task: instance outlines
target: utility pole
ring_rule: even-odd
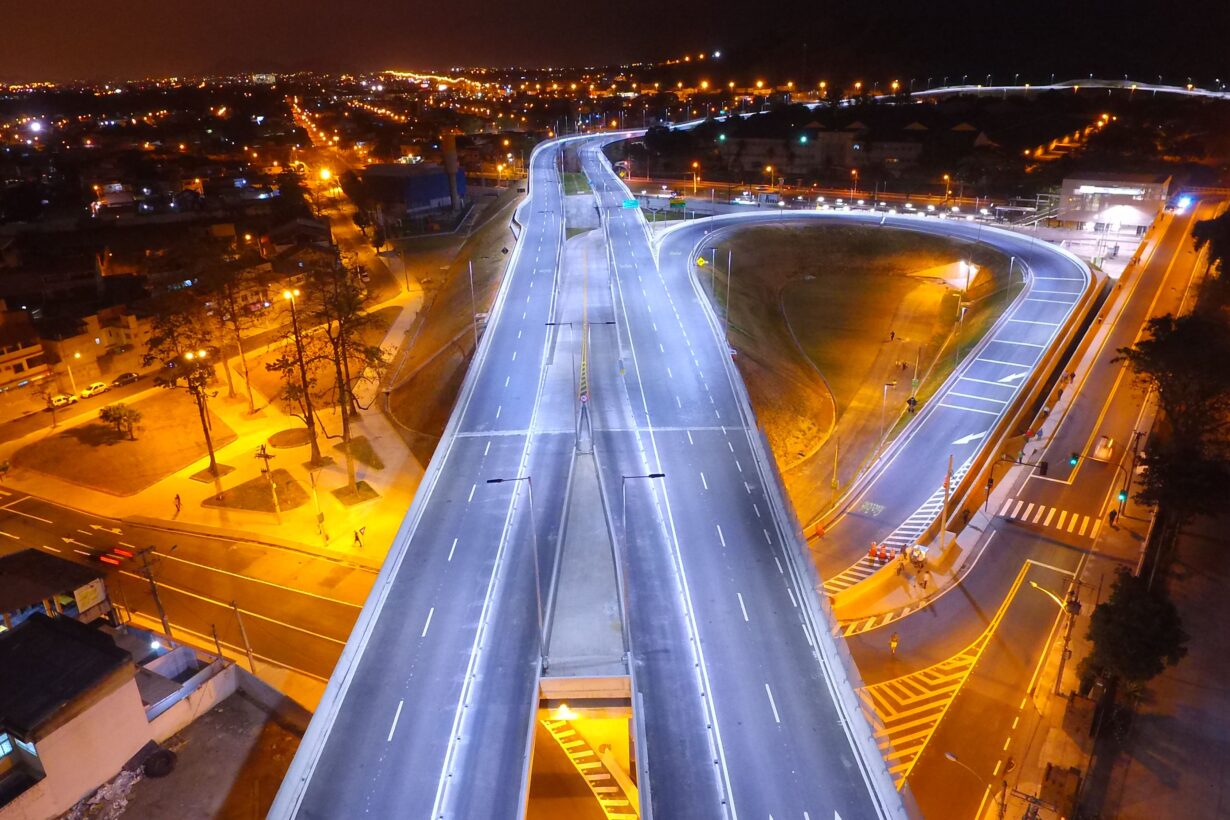
[[[942,559],[945,546],[945,532],[949,517],[949,504],[951,492],[951,481],[953,474],[953,457],[950,453],[944,484],[944,491],[943,508],[941,522],[939,548],[939,553]]]
[[[476,353],[479,342],[479,336],[477,320],[476,300],[472,265],[472,261],[468,261],[468,265],[469,283],[471,295],[472,309],[472,319],[475,344]]]
[[[216,625],[211,624],[211,632],[215,644],[216,654],[218,659],[222,659],[223,655],[221,645],[217,633]]]
[[[149,547],[136,551],[142,562],[140,569],[148,582],[152,598],[160,617],[164,632],[168,639],[172,638],[172,631],[166,613],[159,596],[156,582],[153,576],[149,554],[154,552],[154,546]]]
[[[232,608],[236,616],[248,661],[251,672],[255,674],[256,672],[253,654],[244,623],[239,609],[236,602],[232,601]]]
[[[727,270],[725,324],[725,336],[729,349],[730,343],[729,333],[730,315],[730,311],[731,307],[730,303],[732,268],[732,250],[728,250],[728,259]]]

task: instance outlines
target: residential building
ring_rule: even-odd
[[[25,311],[8,310],[4,300],[0,298],[0,393],[24,387],[49,375],[49,370],[41,343],[29,313]]]
[[[103,574],[84,565],[56,557],[35,549],[27,549],[0,558],[0,632],[14,628],[34,614],[69,617],[87,623],[110,616],[112,608]]]

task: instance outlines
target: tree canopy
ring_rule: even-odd
[[[1096,675],[1132,684],[1144,683],[1159,674],[1168,666],[1175,666],[1186,654],[1188,636],[1182,627],[1180,617],[1172,602],[1157,592],[1150,591],[1145,580],[1120,567],[1108,600],[1098,605],[1091,617],[1087,637],[1093,644],[1092,652],[1081,662],[1081,675]]]

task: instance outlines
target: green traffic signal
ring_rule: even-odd
[[[1128,493],[1126,489],[1121,489],[1118,493],[1118,501],[1121,503],[1125,503],[1128,498]]]
[[[1069,463],[1071,466],[1075,466],[1079,463],[1080,455],[1078,452],[1071,452],[1069,459]]]

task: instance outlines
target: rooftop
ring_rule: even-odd
[[[0,557],[0,612],[13,612],[37,604],[54,595],[69,593],[94,580],[103,577],[103,573],[74,562],[62,559],[31,548],[17,553]]]
[[[32,737],[59,712],[132,661],[129,653],[117,647],[108,635],[69,618],[50,618],[38,613],[14,629],[0,634],[0,668],[6,672],[0,678],[0,726],[26,737]]]

